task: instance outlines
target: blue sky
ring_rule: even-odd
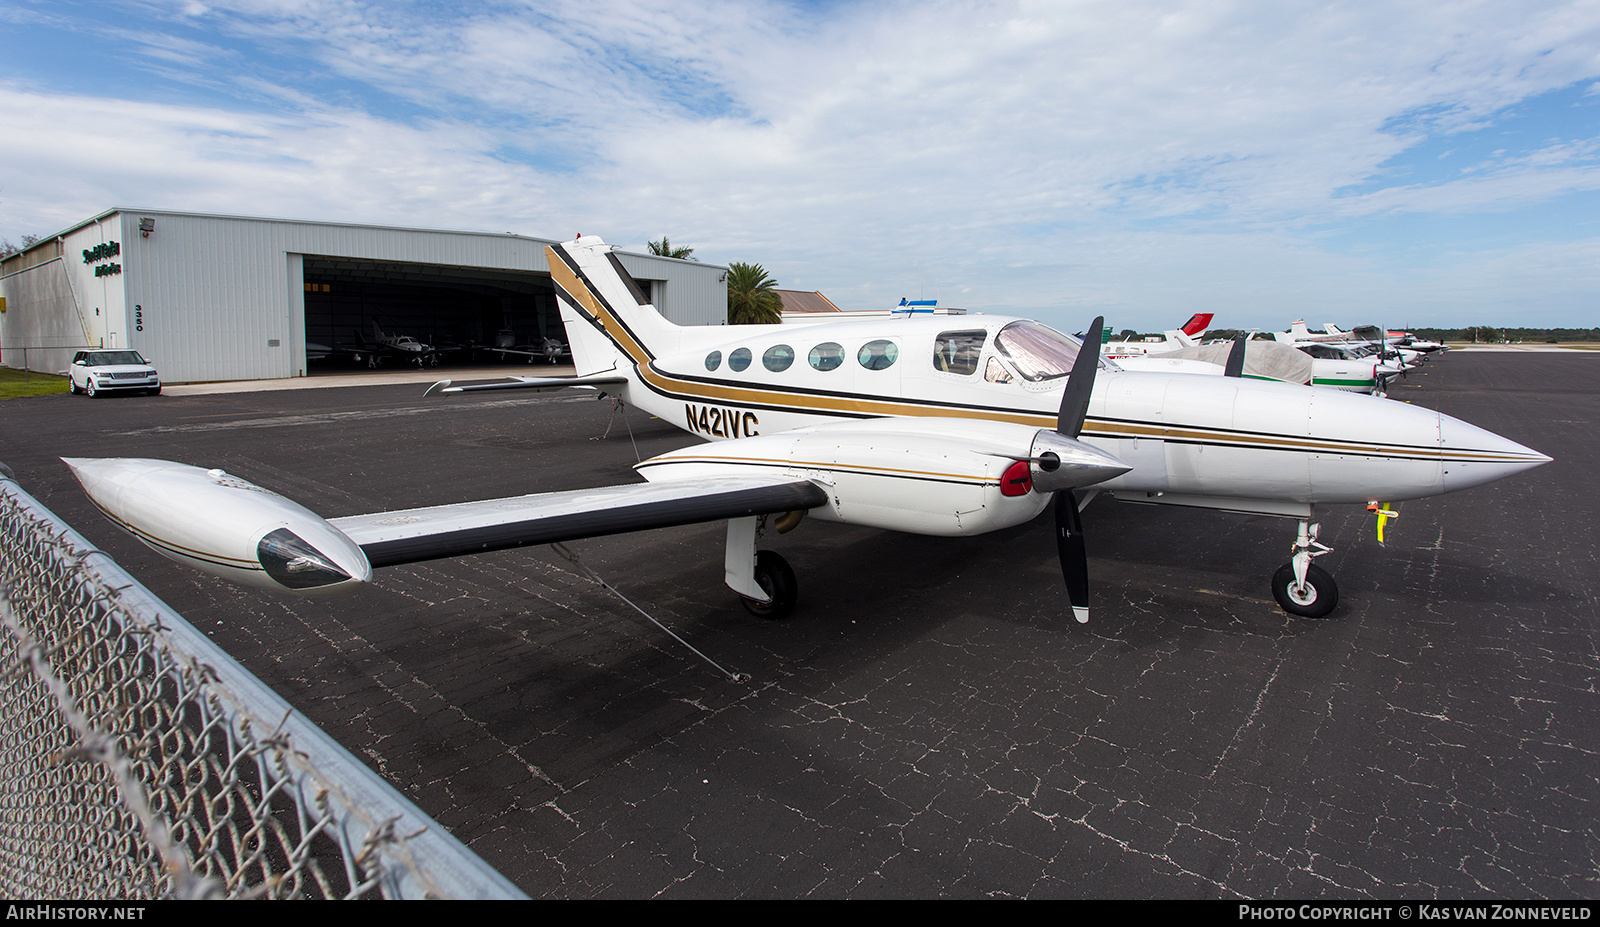
[[[674,9],[643,2],[358,3],[347,0],[100,0],[0,0],[0,238],[53,232],[114,205],[567,236],[582,230],[634,250],[664,233],[710,262],[759,261],[786,287],[821,290],[847,309],[886,306],[904,296],[1040,319],[1074,331],[1102,312],[1113,327],[1155,331],[1207,310],[1221,327],[1283,328],[1296,317],[1317,324],[1600,326],[1600,9],[1594,2],[1328,4],[1285,2],[702,2]]]

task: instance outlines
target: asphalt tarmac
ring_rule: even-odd
[[[721,524],[575,542],[583,562],[715,660],[752,678],[732,683],[544,547],[384,570],[371,588],[335,601],[252,594],[174,566],[119,532],[91,508],[58,456],[147,456],[227,469],[331,516],[635,480],[633,461],[695,440],[635,411],[603,437],[612,408],[585,395],[498,393],[424,399],[419,384],[93,400],[63,395],[0,402],[0,456],[27,488],[533,897],[711,897],[1592,898],[1599,895],[1600,611],[1596,606],[1600,355],[1456,353],[1430,362],[1393,393],[1506,435],[1556,458],[1541,469],[1457,495],[1404,503],[1383,548],[1365,511],[1341,506],[1320,513],[1342,602],[1329,620],[1289,619],[1272,602],[1268,579],[1289,553],[1293,522],[1096,500],[1084,513],[1095,603],[1088,626],[1071,622],[1047,518],[981,539],[945,540],[809,523],[769,542],[794,565],[802,589],[795,617],[780,623],[750,618],[723,584]]]

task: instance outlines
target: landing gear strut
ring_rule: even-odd
[[[1312,618],[1325,618],[1336,607],[1338,599],[1337,587],[1330,573],[1311,562],[1313,558],[1330,553],[1332,549],[1317,542],[1320,525],[1305,518],[1298,521],[1298,535],[1292,550],[1291,560],[1276,571],[1272,581],[1274,597],[1282,608],[1290,614]]]
[[[753,516],[728,520],[727,543],[725,562],[725,583],[741,597],[742,604],[749,613],[762,619],[775,620],[786,618],[791,612],[798,598],[798,584],[793,570],[782,556],[773,551],[755,549],[758,531],[766,521],[766,516]]]

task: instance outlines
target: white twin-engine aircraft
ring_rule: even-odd
[[[1311,517],[1318,503],[1384,504],[1477,486],[1543,464],[1550,459],[1507,439],[1433,411],[1367,396],[1238,377],[1127,373],[1099,359],[1096,337],[1085,346],[1035,321],[988,316],[868,319],[804,325],[678,326],[662,318],[599,237],[585,236],[546,250],[579,376],[453,387],[444,391],[585,386],[603,390],[709,441],[638,463],[646,483],[328,519],[223,471],[150,460],[67,460],[89,495],[108,516],[168,557],[256,587],[317,595],[368,581],[373,567],[674,525],[727,520],[726,581],[755,615],[782,617],[798,595],[793,572],[779,554],[755,548],[762,527],[787,531],[804,518],[939,536],[975,535],[1026,523],[1053,505],[1060,557],[1074,617],[1087,621],[1088,581],[1078,490],[1110,492],[1119,499],[1288,517],[1299,524],[1290,560],[1273,577],[1274,596],[1289,613],[1321,618],[1338,600],[1333,579],[1311,561],[1328,552]]]

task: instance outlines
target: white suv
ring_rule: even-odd
[[[71,393],[84,393],[92,398],[108,392],[123,391],[139,391],[158,396],[162,388],[157,371],[135,350],[92,350],[77,352],[68,371]]]

